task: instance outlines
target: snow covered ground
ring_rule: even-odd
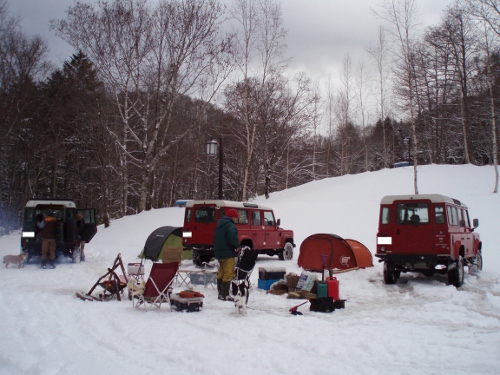
[[[205,295],[203,312],[195,313],[171,312],[166,304],[158,310],[133,309],[130,301],[88,302],[75,297],[76,290],[86,292],[112,264],[119,252],[126,263],[135,261],[149,233],[163,225],[182,226],[183,208],[158,209],[114,221],[108,229],[100,227],[96,237],[86,246],[87,262],[82,264],[60,263],[55,270],[41,270],[38,264],[30,264],[22,269],[0,267],[0,276],[3,286],[0,290],[0,374],[115,374],[126,373],[233,374],[498,374],[500,367],[500,234],[499,226],[500,194],[493,194],[494,172],[492,167],[430,165],[419,167],[419,193],[441,193],[461,200],[469,206],[471,218],[480,218],[479,232],[483,243],[484,270],[478,276],[466,275],[463,288],[448,287],[446,277],[425,278],[416,274],[403,274],[396,285],[384,285],[381,266],[374,257],[375,267],[336,275],[340,282],[340,297],[346,299],[346,308],[329,313],[310,312],[307,304],[301,307],[302,316],[291,315],[288,310],[300,302],[269,294],[256,288],[251,292],[247,317],[237,316],[231,303],[218,301],[214,288],[196,288]],[[293,260],[283,262],[274,257],[260,257],[256,266],[285,266],[288,272],[301,273],[297,261],[301,242],[313,233],[331,233],[360,241],[374,253],[379,201],[386,194],[413,194],[413,168],[406,167],[322,180],[274,194],[269,200],[259,197],[257,201],[273,207],[284,228],[294,229],[297,246]],[[0,237],[0,256],[19,253],[20,235]],[[252,283],[257,286],[258,272],[253,272]],[[152,265],[148,260],[146,274]]]

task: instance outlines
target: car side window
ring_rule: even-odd
[[[261,224],[261,218],[260,211],[252,211],[252,224],[258,226],[262,225]]]
[[[456,226],[458,225],[458,220],[457,211],[456,207],[448,206],[447,209],[448,217],[448,221],[449,225]]]
[[[465,225],[467,228],[471,228],[470,220],[469,218],[468,211],[466,210],[464,210],[464,217]]]
[[[267,226],[274,226],[275,224],[273,213],[270,211],[264,211],[264,224]]]
[[[248,224],[248,215],[246,210],[238,210],[238,223],[241,224]]]
[[[458,220],[460,227],[465,227],[464,213],[462,209],[458,209],[457,212],[458,210]]]
[[[390,220],[389,212],[390,213],[389,207],[383,207],[381,217],[381,223],[384,224],[389,224]]]
[[[444,208],[441,206],[436,206],[435,209],[435,220],[437,224],[444,224],[445,220],[444,215]]]

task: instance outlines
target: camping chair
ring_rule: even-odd
[[[154,306],[159,308],[163,302],[167,302],[172,310],[170,299],[171,287],[179,266],[178,262],[164,263],[158,263],[154,262],[148,279],[145,283],[142,279],[141,283],[137,283],[137,279],[131,278],[128,285],[129,291],[132,295],[132,301],[133,307],[138,307],[142,305],[148,310],[150,307]]]
[[[239,255],[238,260],[234,268],[235,274],[231,282],[231,286],[230,291],[233,296],[246,296],[246,302],[248,302],[249,295],[249,291],[251,288],[250,276],[252,272],[255,265],[257,259],[258,253],[249,248],[242,248]]]
[[[89,299],[104,301],[108,300],[116,296],[116,298],[121,302],[121,294],[123,294],[124,289],[127,285],[129,278],[125,270],[120,253],[119,252],[111,268],[108,268],[108,272],[98,279],[92,288],[86,294],[80,293],[76,293],[79,298],[90,300]],[[98,294],[98,297],[92,296],[93,292],[97,286],[103,287],[104,291]],[[123,274],[119,276],[116,271],[120,267]]]

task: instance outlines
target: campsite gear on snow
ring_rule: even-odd
[[[144,276],[144,267],[142,263],[138,262],[134,262],[132,263],[128,263],[127,271],[128,271],[129,276]]]
[[[140,258],[152,260],[153,262],[162,261],[163,263],[178,262],[182,262],[182,252],[183,248],[182,243],[182,227],[165,226],[156,229],[147,238],[145,245],[139,257]]]
[[[258,279],[258,288],[260,289],[269,291],[271,289],[272,285],[280,281],[280,279],[274,279],[266,280]]]
[[[170,298],[173,309],[177,311],[195,312],[199,311],[203,306],[203,295],[200,297],[183,297],[179,294],[172,294]]]
[[[320,258],[321,254],[327,254],[326,268],[335,272],[339,272],[361,268],[373,267],[372,255],[368,249],[358,241],[348,239],[346,240],[337,235],[320,233],[321,234],[314,234],[306,238],[302,243],[300,247],[300,252],[297,264],[305,270],[312,271],[321,272],[323,265]],[[334,253],[334,246],[335,248],[335,256]]]
[[[298,311],[298,307],[299,307],[305,304],[310,301],[306,301],[289,309],[289,312],[293,315],[303,315],[302,313]]]
[[[202,293],[192,290],[185,290],[175,294],[170,295],[172,306],[176,311],[185,311],[190,312],[199,311],[203,306],[203,300],[204,296]]]
[[[311,303],[310,307],[310,311],[321,312],[333,312],[335,309],[333,298],[327,297],[322,297],[320,298],[312,298],[308,301]]]
[[[198,285],[203,285],[205,288],[210,285],[210,286],[214,287],[217,281],[216,277],[218,272],[217,267],[204,262],[204,269],[199,271],[193,271],[189,272],[189,279],[191,284]]]
[[[119,252],[111,268],[108,268],[108,272],[98,279],[92,288],[86,294],[78,292],[75,295],[84,300],[92,300],[105,301],[115,297],[121,302],[121,295],[128,282],[129,278],[125,270],[120,253]],[[103,287],[104,291],[98,294],[98,297],[92,296],[93,292],[97,286]],[[120,267],[123,275],[118,275],[116,271]]]
[[[317,296],[318,298],[327,297],[328,292],[327,291],[327,284],[323,282],[318,282],[317,285]]]
[[[259,279],[266,280],[278,280],[283,279],[286,273],[286,268],[282,267],[259,267]]]
[[[286,268],[282,267],[259,267],[259,271],[258,288],[269,291],[271,290],[271,286],[276,283],[283,279],[284,279],[286,272]]]
[[[294,273],[290,273],[286,275],[287,286],[288,288],[288,292],[291,292],[295,291],[297,283],[299,279],[299,275],[298,275]]]
[[[322,281],[317,283],[317,296],[318,298],[327,297],[327,285],[324,281],[324,273],[326,261],[328,260],[328,255],[326,254],[321,254],[321,259],[323,267],[322,272]]]
[[[129,284],[132,291],[132,301],[133,307],[137,307],[144,306],[147,310],[153,306],[160,308],[163,302],[170,304],[170,309],[172,310],[171,300],[170,302],[171,287],[178,269],[179,263],[177,262],[163,263],[154,262],[148,280],[144,283],[143,279],[140,284],[134,285],[136,282],[134,278],[132,278]]]
[[[339,282],[336,277],[329,276],[326,281],[328,297],[332,297],[335,301],[339,299]]]
[[[251,248],[244,246],[240,251],[238,255],[238,259],[235,265],[234,272],[234,276],[231,282],[231,289],[230,291],[232,296],[246,296],[246,302],[248,302],[249,294],[249,290],[251,289],[250,276],[252,272],[255,265],[257,259],[258,253],[252,250]]]
[[[335,309],[341,309],[345,308],[345,301],[347,300],[341,299],[337,299],[339,300],[334,300],[334,305]]]
[[[306,271],[302,271],[296,286],[296,290],[307,291],[311,291],[313,287],[316,280],[316,274],[312,272]]]

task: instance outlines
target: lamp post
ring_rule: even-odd
[[[214,138],[206,143],[206,152],[208,156],[216,156],[218,151],[219,159],[219,180],[218,195],[218,199],[223,199],[222,181],[223,177],[223,145],[222,138],[219,138],[218,141]]]

